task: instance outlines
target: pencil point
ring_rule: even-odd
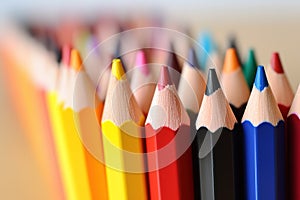
[[[192,67],[195,67],[199,69],[200,68],[198,62],[194,48],[191,47],[189,50],[188,55],[188,60],[187,60]]]
[[[175,53],[175,49],[173,44],[171,42],[170,46],[170,50],[168,59],[167,63],[168,67],[170,67],[180,72],[179,62],[178,61],[177,57]]]
[[[255,80],[255,76],[257,67],[257,62],[255,57],[255,53],[254,49],[249,49],[247,59],[243,66],[243,72],[249,87],[250,88],[252,88],[254,80]]]
[[[70,59],[70,66],[76,71],[80,71],[82,68],[82,61],[79,51],[75,49],[72,49]]]
[[[69,45],[64,45],[62,48],[62,63],[66,65],[67,66],[71,65],[70,64],[70,60],[71,48]]]
[[[268,87],[268,83],[265,71],[263,66],[258,66],[257,70],[254,84],[256,88],[260,91],[261,91],[266,87]]]
[[[170,85],[172,85],[172,83],[169,73],[168,67],[164,66],[161,68],[160,77],[160,78],[157,85],[159,90],[161,90],[165,88],[165,86]]]
[[[113,77],[114,75],[117,80],[121,80],[125,73],[123,68],[122,63],[120,59],[113,59],[112,66],[112,71]]]
[[[146,60],[146,56],[144,52],[145,51],[139,50],[136,55],[136,64],[135,64],[144,75],[148,75],[149,71]]]
[[[224,72],[228,73],[236,70],[240,67],[239,61],[237,56],[236,51],[234,48],[231,48],[227,50],[226,53],[224,62],[223,71]]]
[[[240,65],[241,65],[242,62],[241,59],[240,55],[239,52],[240,54],[237,43],[237,39],[236,35],[232,33],[233,34],[229,35],[228,42],[228,46],[226,47],[235,49],[237,58]]]
[[[280,73],[284,73],[284,72],[280,58],[279,54],[278,52],[274,52],[272,55],[271,60],[271,66],[275,72]]]
[[[221,88],[220,85],[215,69],[211,68],[210,68],[208,72],[208,75],[206,88],[205,95],[209,96],[210,95],[216,91],[217,89]]]

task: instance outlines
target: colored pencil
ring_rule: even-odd
[[[199,66],[201,71],[206,72],[208,68],[215,65],[220,72],[222,68],[221,60],[219,54],[217,45],[213,38],[212,33],[211,33],[208,31],[203,31],[205,32],[201,32],[198,37],[197,54],[199,61]]]
[[[205,89],[205,82],[204,77],[198,66],[198,61],[193,48],[190,48],[188,56],[188,60],[184,63],[181,78],[179,84],[178,90],[178,94],[181,100],[184,107],[189,115],[191,127],[190,126],[191,132],[191,137],[193,140],[192,146],[193,164],[193,170],[195,199],[200,199],[200,184],[199,165],[198,154],[197,141],[194,139],[197,131],[195,125],[196,120],[202,101]]]
[[[243,72],[249,88],[252,89],[252,88],[255,78],[256,71],[257,67],[257,63],[254,48],[253,50],[252,48],[248,50],[248,55],[245,62],[244,61],[243,68]]]
[[[190,128],[190,120],[178,96],[174,85],[171,81],[167,66],[163,66],[161,70],[160,78],[157,85],[145,126],[146,132],[146,141],[148,160],[150,199],[175,199],[194,199],[192,164],[191,140],[189,126]]]
[[[236,52],[236,50],[232,48],[231,48],[226,51],[226,53],[222,74],[222,81],[223,89],[228,101],[229,102],[237,120],[240,122],[246,106],[250,93],[249,89],[241,69]]]
[[[242,127],[240,123],[245,110],[250,93],[247,83],[245,79],[240,65],[238,59],[235,49],[231,48],[226,51],[226,52],[222,74],[222,81],[223,89],[228,101],[235,116],[239,124],[236,127],[237,132],[235,137],[236,141],[236,151],[235,151],[237,162],[239,166],[236,169],[236,180],[237,185],[236,194],[237,198],[243,199],[244,191],[243,192],[244,175],[243,168],[244,170],[243,161],[243,138]]]
[[[74,119],[74,112],[72,103],[74,86],[75,79],[76,75],[75,70],[70,68],[71,65],[74,69],[76,66],[76,59],[71,54],[70,47],[63,51],[64,62],[62,62],[61,71],[58,89],[57,100],[55,98],[55,92],[51,98],[49,95],[50,107],[52,112],[52,119],[55,128],[54,135],[56,146],[58,156],[59,156],[61,171],[63,175],[67,199],[91,199],[90,187],[89,184],[83,144],[79,137]]]
[[[158,71],[153,68],[157,66],[151,66],[151,64],[147,62],[145,53],[141,50],[139,50],[136,55],[136,60],[135,67],[133,71],[132,79],[131,84],[131,88],[134,94],[136,100],[139,106],[143,112],[145,116],[147,115],[149,110],[154,93],[156,85],[157,79],[156,71]]]
[[[258,66],[254,84],[242,121],[244,133],[245,173],[245,185],[246,199],[285,199],[285,182],[284,178],[285,170],[285,163],[284,124],[283,118],[277,105],[271,89],[269,86],[263,66]]]
[[[288,172],[288,190],[287,188],[288,199],[295,200],[300,198],[300,193],[299,189],[300,181],[300,161],[299,157],[300,153],[300,148],[299,144],[300,140],[300,91],[300,85],[299,85],[289,112],[287,118],[287,134],[288,144],[287,142],[288,148],[288,167],[289,165]]]
[[[201,199],[235,199],[235,180],[234,139],[235,135],[234,128],[237,121],[221,89],[215,69],[210,68],[208,72],[207,84],[201,107],[196,122],[198,151],[200,178],[201,176]]]
[[[67,72],[66,69],[69,64],[70,56],[70,49],[68,46],[64,46],[62,52],[62,61],[56,72],[54,72],[53,76],[52,84],[49,83],[47,87],[46,99],[46,103],[48,108],[49,117],[53,132],[53,137],[55,145],[56,154],[58,161],[60,172],[63,184],[65,195],[67,199],[71,199],[71,189],[70,181],[68,181],[67,168],[65,167],[69,165],[67,163],[68,161],[67,156],[63,142],[60,138],[64,132],[62,124],[61,115],[59,109],[59,89],[62,85],[62,79],[66,79]]]
[[[276,101],[283,117],[286,121],[287,115],[288,113],[293,100],[294,94],[290,84],[284,72],[284,71],[280,58],[279,53],[275,52],[276,53],[273,53],[271,58],[270,67],[268,67],[267,74],[270,86],[274,95]]]
[[[102,126],[103,142],[106,170],[109,199],[117,200],[124,199],[147,199],[147,187],[144,171],[145,173],[143,154],[143,149],[141,137],[141,127],[144,122],[144,116],[137,103],[132,93],[128,82],[120,59],[114,59],[112,65],[112,70],[106,100],[104,107],[102,119]]]
[[[77,74],[73,97],[74,97],[73,103],[74,107],[74,119],[76,123],[76,128],[78,131],[81,140],[84,146],[84,153],[86,161],[87,169],[88,176],[91,193],[91,199],[108,199],[106,179],[106,175],[104,163],[104,159],[102,142],[102,138],[100,134],[99,135],[100,129],[98,118],[100,118],[97,115],[102,113],[103,103],[95,96],[96,90],[91,80],[87,74],[85,70],[80,56],[78,51],[72,49],[72,54],[73,68],[76,69]]]
[[[238,47],[237,38],[235,34],[230,34],[228,38],[227,50],[228,49],[232,48],[235,49],[237,58],[240,65],[241,67],[242,63],[242,60],[240,54],[239,48]]]

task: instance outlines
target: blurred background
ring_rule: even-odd
[[[300,60],[299,56],[300,36],[300,1],[292,0],[283,1],[277,0],[269,0],[261,1],[257,0],[249,1],[220,0],[208,1],[190,0],[186,1],[172,0],[157,1],[125,0],[120,1],[114,0],[107,1],[99,0],[56,0],[48,1],[26,0],[21,1],[15,0],[1,1],[0,12],[0,25],[9,21],[17,21],[23,23],[33,22],[37,23],[52,24],[66,17],[70,19],[90,19],[101,16],[115,16],[122,20],[129,18],[134,20],[142,16],[163,19],[162,27],[172,28],[181,26],[188,28],[192,37],[196,38],[201,31],[206,30],[210,31],[220,48],[226,48],[228,36],[232,34],[236,36],[240,54],[244,59],[250,46],[255,48],[258,64],[268,65],[272,52],[279,51],[287,75],[295,92],[300,80]],[[8,95],[3,69],[3,64],[0,59],[0,125],[1,129],[0,146],[0,199],[51,199],[45,182],[28,143],[23,133],[11,100]],[[4,26],[0,26],[0,38],[2,30]]]

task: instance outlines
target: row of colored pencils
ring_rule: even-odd
[[[52,41],[46,44],[47,49],[37,39],[37,34],[32,38],[20,30],[11,28],[1,40],[0,55],[6,65],[11,67],[6,69],[12,95],[29,138],[45,173],[50,187],[53,189],[53,199],[139,199],[200,199],[205,200],[226,199],[300,199],[300,173],[298,167],[300,160],[300,150],[298,146],[300,128],[299,115],[300,108],[299,87],[295,97],[287,78],[278,53],[272,54],[270,65],[267,70],[262,66],[257,66],[254,51],[250,49],[248,60],[243,64],[234,43],[226,51],[222,67],[213,65],[206,69],[210,62],[203,63],[210,56],[198,55],[197,48],[191,45],[185,55],[188,59],[179,60],[172,42],[167,52],[160,49],[150,48],[141,49],[125,54],[120,53],[122,38],[117,40],[114,54],[102,58],[98,52],[106,49],[95,49],[86,61],[82,60],[83,55],[87,55],[85,48],[90,45],[94,48],[98,46],[94,37],[86,38],[82,36],[76,38],[75,42],[59,45]],[[155,63],[162,60],[162,64]]]

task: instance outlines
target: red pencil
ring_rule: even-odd
[[[194,194],[192,168],[192,154],[190,146],[191,142],[190,131],[189,133],[190,120],[176,92],[175,86],[170,79],[167,67],[163,67],[161,71],[161,76],[156,88],[156,89],[146,122],[146,141],[148,160],[149,179],[150,189],[150,195],[151,199],[169,200],[186,199],[194,199]]]
[[[268,67],[267,74],[269,82],[271,88],[279,108],[281,112],[284,119],[285,121],[292,102],[294,94],[289,82],[284,72],[282,64],[278,53],[276,52],[274,53],[273,53],[271,58],[270,67]]]
[[[295,96],[290,110],[287,117],[287,127],[288,133],[287,131],[288,145],[288,151],[289,167],[288,176],[289,180],[287,194],[291,195],[287,198],[291,200],[296,200],[300,199],[300,189],[299,191],[300,183],[300,156],[299,158],[300,152],[300,144],[299,146],[300,140],[300,85],[299,83],[298,89]]]

